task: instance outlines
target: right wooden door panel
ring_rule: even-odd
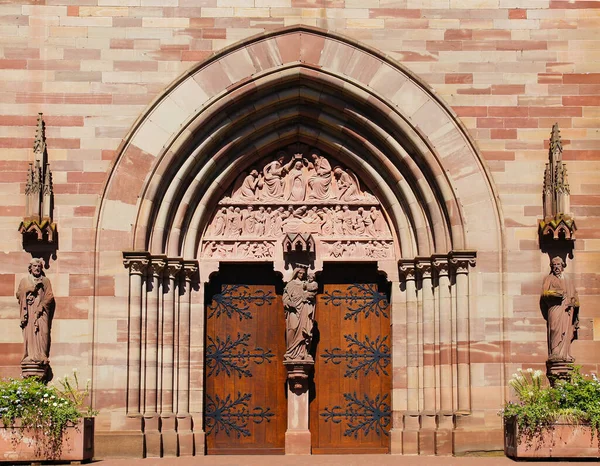
[[[390,313],[387,286],[379,280],[375,272],[367,273],[362,265],[352,273],[353,267],[346,267],[343,271],[324,273],[323,290],[317,297],[316,318],[318,331],[315,362],[314,395],[310,407],[310,426],[312,438],[312,450],[314,454],[375,453],[389,453],[389,432],[391,420],[391,358]],[[361,277],[360,281],[351,282],[354,277]]]

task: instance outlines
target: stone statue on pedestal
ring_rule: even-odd
[[[283,359],[286,361],[308,361],[312,363],[313,359],[309,352],[312,339],[315,305],[315,301],[318,285],[314,279],[314,275],[310,274],[307,276],[307,266],[296,266],[292,278],[284,288],[283,299],[284,308],[286,313],[286,345],[287,349]]]
[[[548,346],[548,363],[572,363],[574,359],[570,352],[571,342],[577,338],[579,303],[577,292],[573,284],[563,273],[565,264],[562,258],[558,256],[552,259],[550,264],[551,272],[543,281],[541,300],[541,307],[544,318],[547,322]]]
[[[55,305],[55,301],[50,281],[43,273],[44,260],[40,259],[32,259],[28,267],[29,275],[21,280],[16,295],[18,301],[20,305],[20,326],[22,330],[24,342],[24,353],[21,364],[23,376],[37,376],[45,379],[49,365],[49,358],[51,339],[51,328]]]

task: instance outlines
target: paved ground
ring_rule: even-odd
[[[301,456],[210,456],[186,458],[139,459],[107,460],[93,462],[94,466],[209,466],[262,466],[266,465],[289,466],[310,466],[314,465],[333,466],[480,466],[514,466],[523,465],[524,462],[515,462],[495,452],[492,456],[446,457],[421,457],[378,455],[337,455]],[[575,464],[571,462],[546,462],[536,461],[530,462],[531,466],[554,466],[558,464]]]

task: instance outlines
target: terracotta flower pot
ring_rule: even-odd
[[[62,449],[61,456],[52,460],[67,461],[84,461],[92,459],[94,452],[94,418],[82,418],[76,426],[68,427],[63,438]],[[12,436],[11,434],[12,428],[5,428],[0,422],[0,462],[31,461],[38,461],[48,459],[35,455],[35,447],[33,443],[31,435],[25,430],[23,439],[15,445],[11,441]],[[15,427],[15,429],[20,429],[20,427]]]
[[[529,458],[569,458],[573,457],[584,458],[600,458],[600,449],[597,436],[592,437],[592,431],[589,425],[570,424],[565,421],[558,421],[553,427],[546,430],[540,436],[536,436],[530,443],[523,437],[519,443],[520,434],[516,417],[504,419],[504,447],[505,455],[514,459]]]

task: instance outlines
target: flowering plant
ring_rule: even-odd
[[[529,446],[536,437],[540,438],[544,430],[552,429],[555,423],[560,419],[566,419],[569,423],[590,425],[592,432],[592,436],[596,435],[600,450],[600,381],[594,373],[590,376],[581,373],[580,367],[575,366],[568,380],[557,380],[553,388],[547,383],[541,371],[529,369],[525,371],[519,369],[509,382],[516,392],[518,402],[508,402],[499,414],[505,418],[516,417],[520,434],[519,442],[525,439]]]
[[[77,424],[82,417],[96,414],[90,408],[83,406],[89,393],[89,380],[84,390],[80,390],[76,371],[74,370],[73,380],[67,376],[62,379],[58,379],[59,386],[47,386],[37,378],[11,379],[0,381],[0,413],[4,427],[11,430],[11,442],[14,448],[24,440],[25,430],[31,437],[30,441],[34,447],[35,456],[53,460],[61,456],[62,450],[63,437],[67,427]]]

